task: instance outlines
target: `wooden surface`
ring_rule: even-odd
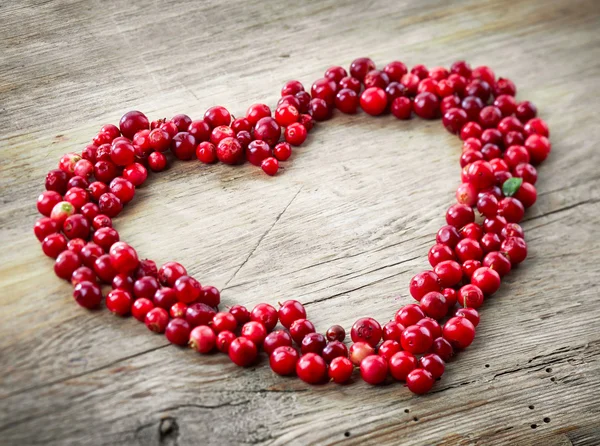
[[[223,445],[234,444],[479,444],[600,445],[600,335],[599,284],[600,171],[598,109],[600,62],[600,4],[596,1],[482,1],[294,2],[236,1],[221,2],[13,1],[0,4],[0,144],[1,148],[0,267],[0,444],[102,444]],[[375,388],[361,382],[313,387],[274,375],[263,360],[255,369],[239,369],[222,355],[202,356],[172,346],[132,319],[119,319],[106,311],[86,312],[72,302],[71,287],[55,277],[31,230],[36,217],[35,198],[42,191],[45,174],[65,151],[81,150],[103,123],[116,122],[126,110],[139,109],[156,119],[182,111],[198,118],[211,105],[223,104],[239,115],[253,102],[275,103],[282,83],[295,77],[308,85],[330,65],[343,64],[366,54],[382,65],[391,60],[449,66],[456,58],[487,65],[516,82],[520,97],[532,100],[550,125],[553,154],[540,170],[538,203],[527,213],[524,225],[531,252],[527,262],[508,276],[500,292],[486,303],[475,343],[447,367],[447,373],[429,396],[415,397],[399,383]],[[144,258],[181,261],[201,282],[223,288],[224,305],[301,299],[320,331],[337,322],[349,328],[356,317],[370,315],[385,323],[401,304],[411,302],[406,288],[412,275],[427,267],[426,255],[458,183],[460,143],[435,122],[399,122],[391,117],[371,118],[341,116],[319,127],[276,178],[269,178],[252,166],[233,167],[178,163],[165,174],[153,176],[116,223],[123,239],[133,244]]]

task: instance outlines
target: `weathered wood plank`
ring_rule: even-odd
[[[7,444],[339,444],[497,444],[592,445],[600,443],[600,385],[598,283],[600,204],[597,104],[600,68],[600,11],[595,1],[523,1],[509,7],[503,2],[359,2],[267,3],[254,1],[157,3],[151,2],[13,2],[0,6],[1,199],[0,216],[0,306],[4,320],[0,326],[0,439]],[[103,122],[115,122],[126,109],[139,108],[154,118],[184,111],[195,117],[217,102],[240,114],[253,102],[275,103],[282,82],[295,77],[308,84],[332,64],[347,64],[358,55],[370,55],[379,63],[399,58],[410,64],[447,65],[459,58],[486,64],[516,82],[520,97],[534,101],[552,128],[553,154],[540,170],[539,200],[524,222],[531,251],[527,263],[511,274],[496,297],[486,303],[476,342],[452,364],[431,395],[415,398],[398,383],[376,388],[360,383],[312,387],[273,375],[264,364],[251,370],[240,370],[220,355],[201,357],[171,346],[134,321],[115,318],[103,311],[88,313],[72,304],[69,285],[57,281],[30,230],[35,217],[34,198],[41,191],[43,178],[62,153],[82,147]],[[202,281],[223,288],[224,304],[301,299],[320,330],[335,322],[349,327],[358,316],[371,315],[385,322],[407,297],[409,277],[427,265],[426,254],[457,184],[459,144],[435,122],[399,122],[390,117],[340,116],[318,128],[277,178],[267,178],[257,169],[180,163],[139,190],[135,201],[116,222],[123,239],[133,243],[141,254],[161,262],[177,259]]]

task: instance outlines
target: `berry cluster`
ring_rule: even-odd
[[[348,382],[356,366],[365,382],[378,385],[390,377],[405,382],[412,393],[427,393],[445,370],[445,362],[472,343],[479,320],[478,308],[499,289],[501,279],[528,256],[520,222],[526,209],[536,202],[536,167],[550,154],[549,130],[532,103],[515,101],[516,87],[509,79],[499,78],[485,65],[474,69],[464,62],[457,62],[448,68],[416,66],[409,71],[401,61],[390,62],[380,71],[369,58],[360,58],[351,63],[349,73],[340,66],[332,67],[306,91],[298,80],[285,83],[274,114],[266,104],[251,105],[245,117],[235,118],[222,106],[211,107],[199,121],[182,114],[151,122],[139,111],[124,114],[118,126],[105,124],[82,153],[67,153],[46,177],[46,191],[39,196],[36,206],[43,217],[35,223],[34,231],[46,255],[55,259],[55,275],[72,283],[76,302],[87,309],[98,307],[103,299],[101,284],[112,284],[112,289],[104,298],[107,309],[120,316],[132,315],[152,331],[165,334],[170,343],[189,346],[201,353],[224,351],[239,367],[255,364],[261,347],[269,356],[271,369],[282,376],[296,374],[307,383]],[[293,146],[302,145],[315,122],[329,119],[335,109],[351,115],[360,109],[374,117],[389,112],[399,119],[408,119],[414,114],[427,120],[441,117],[445,129],[463,139],[461,183],[456,192],[456,203],[447,208],[445,225],[439,231],[427,257],[432,268],[413,277],[408,290],[417,302],[403,307],[383,327],[373,318],[360,318],[351,328],[351,347],[344,345],[345,329],[336,324],[320,335],[308,318],[301,302],[288,300],[277,308],[263,302],[250,311],[238,304],[219,312],[220,292],[213,286],[202,286],[180,263],[170,262],[158,267],[153,260],[140,260],[134,248],[121,240],[111,223],[148,177],[148,168],[156,173],[166,168],[170,158],[189,160],[195,156],[203,163],[239,164],[246,160],[270,175],[276,175],[280,162],[290,158]],[[274,330],[279,322],[284,329]]]

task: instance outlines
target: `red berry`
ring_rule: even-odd
[[[394,379],[401,381],[405,381],[410,372],[412,372],[417,366],[417,359],[411,352],[401,351],[396,353],[390,358],[389,363],[389,367],[390,373]]]
[[[81,261],[79,255],[72,251],[66,250],[60,253],[56,258],[54,269],[56,275],[61,278],[70,281],[73,273],[76,270],[81,266]]]
[[[348,357],[348,349],[345,344],[340,341],[332,341],[326,344],[320,353],[328,364],[335,358],[341,356]],[[311,335],[309,334],[305,339]]]
[[[458,304],[464,307],[475,308],[479,308],[483,304],[484,298],[484,294],[480,287],[476,284],[467,284],[460,288],[458,295]]]
[[[383,333],[380,325],[374,318],[362,318],[357,320],[352,327],[351,334],[351,338],[353,342],[365,342],[374,347],[378,344],[381,339]]]
[[[120,120],[119,125],[120,131],[124,137],[131,139],[138,131],[148,129],[150,128],[150,124],[146,116],[142,113],[138,111],[130,111],[124,115]]]
[[[415,300],[420,301],[423,296],[429,292],[434,291],[441,291],[441,287],[439,277],[432,271],[424,271],[414,276],[411,280],[409,287],[410,294],[412,295]]]
[[[276,325],[278,321],[278,313],[276,309],[272,306],[266,303],[262,303],[255,306],[251,312],[250,315],[251,320],[261,322],[265,327],[268,331],[272,331]]]
[[[328,120],[331,116],[331,109],[323,99],[318,98],[314,98],[310,100],[309,107],[309,112],[312,117],[315,121],[323,121]],[[301,116],[300,124],[306,125]]]
[[[343,88],[336,94],[335,103],[337,109],[344,113],[349,114],[356,114],[359,103],[359,99],[358,95],[356,91],[349,88]]]
[[[368,72],[364,77],[363,82],[366,88],[377,87],[385,89],[390,82],[389,76],[383,71],[377,70],[375,69]]]
[[[187,275],[186,269],[180,263],[174,262],[168,262],[162,265],[158,271],[158,278],[162,285],[170,287],[173,287],[177,279],[182,276]]]
[[[234,333],[229,331],[223,331],[218,334],[216,340],[217,349],[221,352],[228,353],[231,344],[236,337]]]
[[[391,340],[399,342],[401,334],[405,327],[398,323],[394,319],[385,324],[383,328],[383,341]]]
[[[395,316],[395,321],[405,327],[407,327],[415,324],[425,317],[425,314],[418,304],[409,304],[399,309]]]
[[[167,159],[164,154],[158,152],[154,152],[149,155],[148,160],[148,165],[152,171],[157,172],[163,171],[166,167],[167,163]]]
[[[445,370],[445,364],[443,360],[439,356],[435,354],[429,354],[424,356],[419,359],[419,367],[427,371],[432,375],[434,379],[440,378],[443,374]]]
[[[387,97],[385,92],[382,88],[376,87],[372,87],[367,89],[360,95],[360,104],[362,109],[368,114],[373,116],[377,116],[383,113],[387,106]]]
[[[400,343],[396,341],[392,340],[384,341],[378,349],[378,354],[386,359],[388,362],[394,354],[402,350]]]
[[[278,144],[274,148],[273,152],[276,159],[280,161],[285,161],[290,158],[290,157],[292,153],[292,148],[290,144],[286,142],[282,142]]]
[[[255,321],[251,321],[243,324],[241,331],[241,335],[247,338],[252,341],[256,346],[261,346],[267,335],[267,330],[265,326],[262,322]]]
[[[448,305],[444,296],[444,295],[436,291],[433,291],[428,293],[421,299],[420,303],[422,308],[426,315],[434,319],[440,320],[445,317],[448,311]]]
[[[190,338],[190,333],[191,329],[189,323],[185,319],[179,318],[175,318],[170,321],[167,326],[165,332],[167,339],[173,344],[181,346],[187,345]]]
[[[262,169],[267,175],[274,176],[277,172],[279,168],[279,163],[277,159],[273,157],[268,157],[262,161],[261,166]]]
[[[414,100],[413,104],[413,108],[416,115],[424,119],[433,119],[438,115],[439,111],[439,100],[435,94],[428,92],[422,92],[417,95]]]
[[[473,341],[475,334],[475,327],[467,318],[458,316],[460,317],[453,317],[446,322],[443,328],[443,336],[454,348],[463,349],[469,346]]]
[[[370,58],[363,57],[355,59],[351,64],[349,72],[351,76],[357,79],[362,82],[368,72],[376,68],[375,64]]]
[[[185,317],[192,327],[203,325],[209,325],[216,313],[214,309],[205,304],[197,302],[192,304],[187,307]],[[156,296],[155,298],[155,304],[156,302]]]
[[[276,373],[283,376],[293,375],[296,371],[296,367],[299,357],[298,352],[290,346],[278,346],[270,355],[269,361],[271,369]]]
[[[201,284],[197,280],[192,277],[185,275],[178,278],[173,286],[173,288],[179,301],[188,304],[196,301],[200,297],[201,291]]]
[[[275,119],[280,126],[285,127],[297,122],[299,118],[299,113],[296,107],[289,105],[279,106],[276,110],[275,115]]]
[[[77,303],[81,306],[88,309],[92,309],[98,306],[102,299],[102,293],[100,287],[96,284],[90,281],[82,281],[76,285],[74,289],[73,296]]]
[[[478,287],[482,291],[484,295],[488,296],[494,293],[499,289],[501,280],[500,276],[497,272],[490,268],[484,266],[475,270],[471,277],[471,281],[472,285]]]
[[[219,160],[220,161],[226,164],[230,164],[231,165],[236,164],[241,161],[244,151],[240,143],[236,138],[232,137],[227,137],[220,141],[216,149],[216,155]]]
[[[277,122],[272,117],[268,116],[260,119],[256,124],[254,130],[254,135],[255,139],[264,141],[270,146],[274,146],[278,141],[281,135],[281,128]]]
[[[75,207],[70,203],[66,201],[62,201],[54,205],[50,214],[50,218],[57,222],[61,227],[67,218],[75,213]]]
[[[213,317],[212,322],[212,327],[215,332],[219,333],[222,331],[234,331],[237,327],[237,321],[231,313],[227,312],[219,312]]]
[[[414,354],[419,354],[424,353],[429,350],[433,342],[432,336],[428,329],[422,326],[416,325],[408,326],[402,333],[401,338],[401,345],[404,350]]]
[[[87,282],[91,282],[96,283],[96,276],[93,270],[86,266],[81,266],[74,271],[71,277],[71,282],[74,287],[79,283],[86,281]]]
[[[94,270],[97,275],[103,282],[107,283],[111,283],[116,274],[116,272],[113,268],[111,264],[110,257],[107,253],[98,257],[94,261]]]
[[[436,265],[434,269],[434,273],[438,276],[439,280],[441,286],[445,288],[452,287],[458,284],[462,278],[462,270],[461,265],[457,262],[453,260],[447,260],[441,262]]]
[[[154,308],[154,305],[150,299],[141,298],[134,301],[131,311],[134,318],[141,322],[144,322],[148,313]]]
[[[238,366],[247,367],[253,364],[257,357],[258,353],[256,345],[249,339],[242,336],[233,340],[229,347],[228,353],[231,360]]]
[[[405,120],[410,118],[412,110],[412,103],[410,99],[406,97],[398,97],[393,100],[391,106],[391,112],[397,119],[401,119]]]
[[[231,116],[229,112],[225,107],[219,106],[215,106],[210,108],[206,111],[203,120],[209,125],[213,128],[220,126],[226,126],[230,124],[231,120]]]
[[[336,383],[341,384],[346,383],[350,378],[352,374],[354,367],[352,363],[348,358],[344,357],[335,357],[331,362],[329,366],[329,372],[328,372],[330,379]]]
[[[109,252],[111,264],[115,271],[126,274],[131,274],[136,270],[139,264],[139,260],[136,251],[129,245],[123,242],[117,242],[112,245]]]
[[[296,372],[299,378],[310,384],[314,384],[323,383],[327,376],[327,365],[321,356],[313,353],[309,353],[300,357],[296,364]]]
[[[267,158],[271,156],[271,149],[269,145],[264,141],[260,140],[255,140],[250,143],[245,150],[247,160],[252,164],[256,166],[260,166],[263,161]]]
[[[434,384],[435,380],[430,372],[421,368],[416,368],[408,374],[406,380],[407,386],[412,393],[419,394],[424,394],[430,391]]]
[[[368,356],[374,354],[375,350],[372,346],[365,342],[356,342],[351,345],[349,349],[349,357],[352,363],[356,366],[360,366],[360,363]]]
[[[159,290],[160,286],[156,278],[151,276],[144,276],[134,282],[133,288],[133,293],[136,298],[145,298],[152,299],[155,295],[158,290]]]
[[[295,300],[288,300],[283,303],[280,308],[278,312],[278,316],[279,320],[284,327],[289,329],[293,322],[299,319],[306,319],[306,311],[303,305],[299,302]]]
[[[286,142],[294,146],[299,146],[306,140],[307,136],[307,130],[304,125],[298,122],[296,122],[286,127],[284,134]]]
[[[128,314],[131,310],[133,300],[130,294],[123,290],[117,289],[110,292],[106,297],[106,305],[109,311],[116,314],[120,316],[124,316]]]
[[[147,313],[145,319],[145,325],[152,331],[158,333],[164,333],[165,330],[169,321],[169,316],[166,310],[162,308],[154,308]]]
[[[185,318],[186,316],[188,306],[185,304],[181,302],[176,302],[170,307],[169,311],[169,315],[173,318]]]
[[[478,312],[476,309],[472,308],[460,308],[455,311],[455,316],[461,317],[465,317],[472,323],[474,327],[477,327],[480,321],[480,317]]]
[[[196,149],[196,140],[190,133],[186,132],[179,132],[172,138],[171,145],[171,150],[175,157],[181,160],[190,160],[194,157]]]
[[[453,349],[451,345],[447,340],[442,337],[437,337],[434,341],[431,351],[435,354],[439,356],[443,361],[447,361],[452,358],[454,353]]]
[[[52,258],[57,258],[61,253],[67,249],[67,240],[64,234],[57,233],[46,236],[42,242],[42,249],[45,255]]]
[[[117,196],[110,192],[106,192],[100,197],[98,201],[99,208],[101,213],[109,217],[113,218],[117,216],[121,212],[123,205],[121,201]]]
[[[279,331],[274,331],[268,334],[265,338],[262,345],[265,352],[270,356],[276,348],[281,347],[292,347],[292,339],[288,332],[281,330],[277,330]]]
[[[247,322],[250,321],[250,313],[244,306],[240,305],[235,305],[230,308],[230,313],[236,318],[238,325],[242,325]]]
[[[377,355],[369,355],[360,363],[360,370],[361,376],[365,382],[374,385],[380,384],[385,381],[388,371],[388,365],[386,360],[384,357]]]
[[[43,241],[48,235],[57,233],[59,230],[59,226],[57,222],[48,217],[42,217],[35,222],[34,228],[34,232],[39,241]]]
[[[193,328],[189,333],[189,344],[191,348],[200,353],[205,354],[211,352],[214,348],[217,342],[217,338],[215,334],[211,328],[205,325],[201,325]]]

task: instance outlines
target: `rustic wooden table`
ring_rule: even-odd
[[[600,6],[598,1],[475,1],[301,2],[227,1],[128,2],[40,1],[7,2],[0,6],[1,236],[0,271],[0,444],[279,444],[479,444],[600,445],[600,312],[599,308],[600,218],[598,98],[600,94]],[[294,77],[308,84],[332,64],[348,65],[352,59],[366,54],[381,64],[397,58],[409,64],[450,65],[456,58],[487,65],[518,83],[518,97],[533,100],[552,129],[553,154],[540,170],[538,203],[528,211],[524,224],[530,248],[529,260],[508,277],[499,293],[486,303],[475,343],[447,368],[447,373],[428,396],[414,397],[399,383],[374,388],[362,382],[314,387],[273,375],[263,359],[257,368],[239,369],[222,355],[204,356],[172,346],[133,320],[114,317],[106,311],[86,312],[72,302],[71,287],[53,276],[52,261],[43,256],[30,228],[36,218],[35,199],[42,189],[44,176],[63,152],[81,150],[103,122],[115,122],[128,109],[141,109],[154,118],[185,112],[197,118],[207,107],[222,103],[239,115],[253,102],[275,103],[282,83]],[[358,316],[371,315],[385,322],[408,297],[407,286],[411,276],[427,266],[426,254],[457,185],[460,144],[436,122],[400,122],[391,117],[372,118],[342,115],[318,128],[277,177],[269,178],[256,168],[180,163],[139,190],[134,202],[116,222],[123,239],[132,243],[145,258],[181,261],[199,280],[222,288],[224,304],[300,299],[321,331],[336,321],[348,328]]]

